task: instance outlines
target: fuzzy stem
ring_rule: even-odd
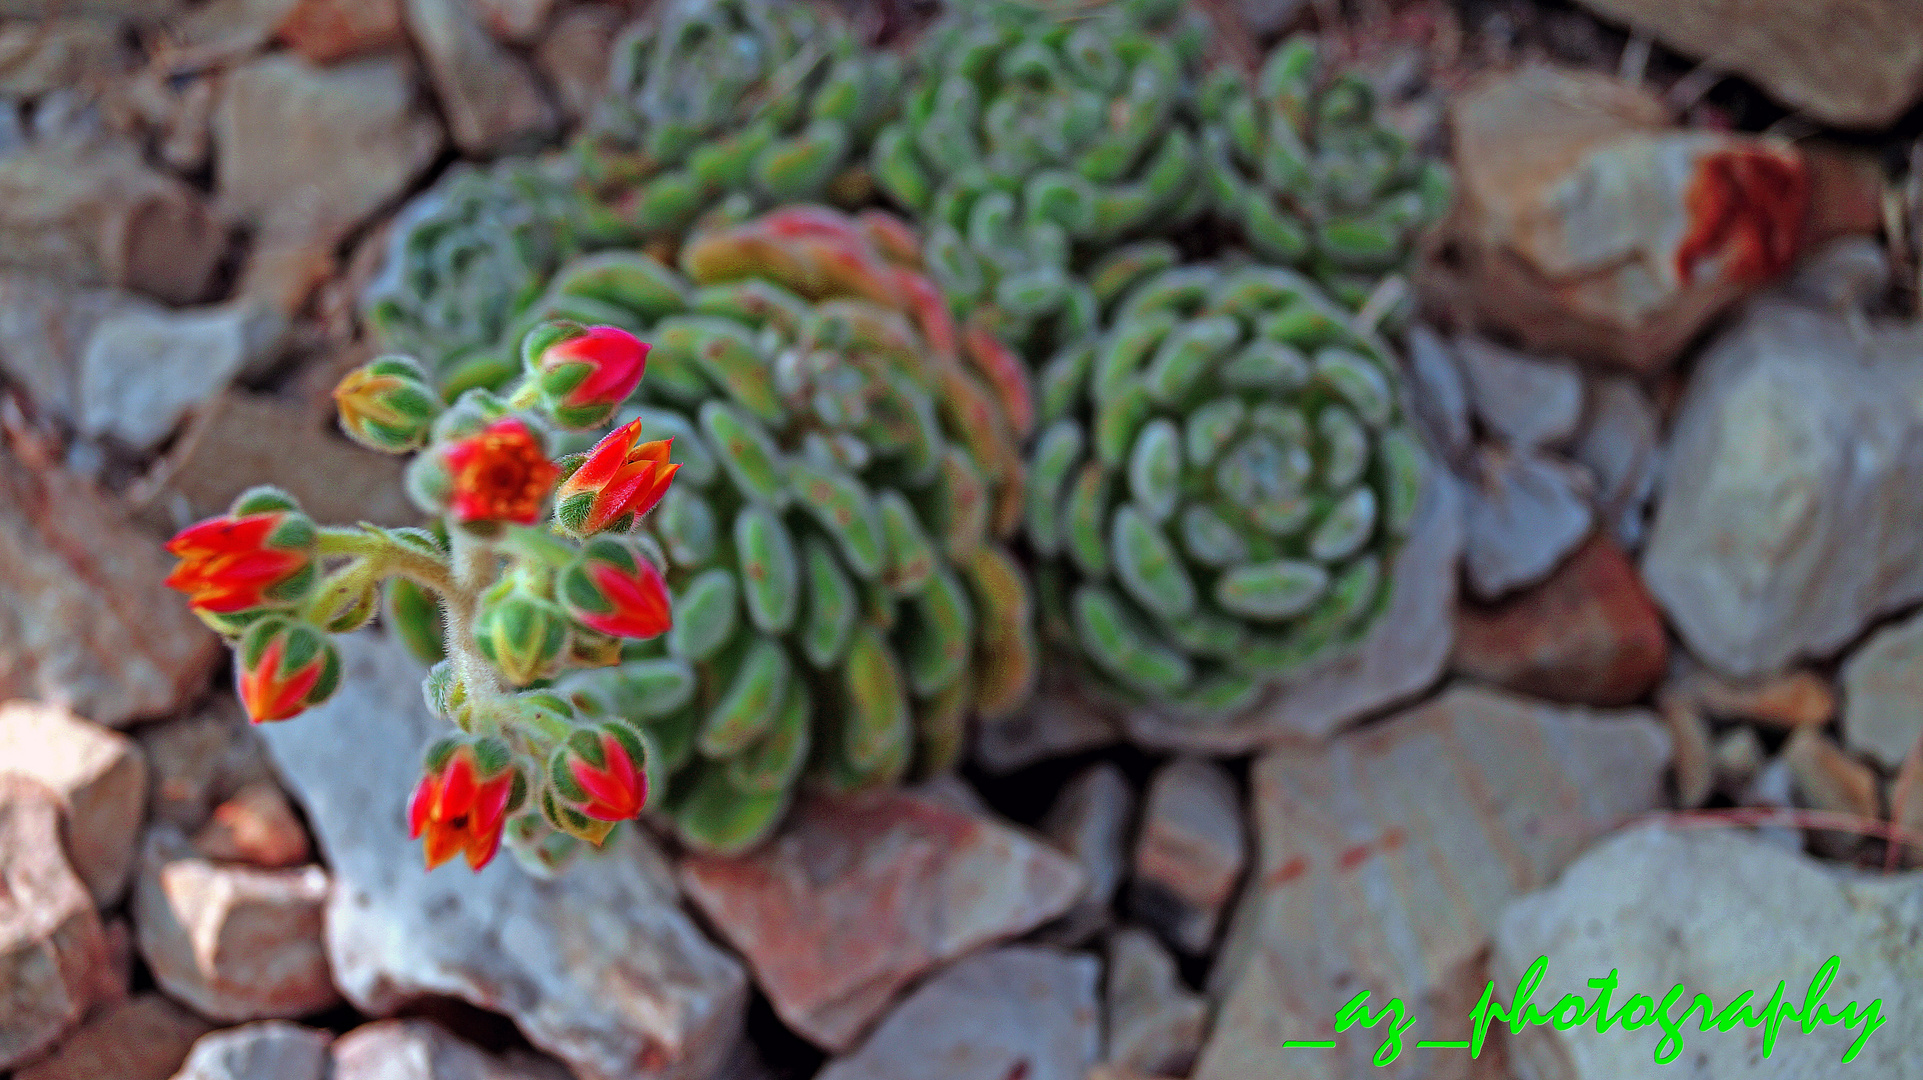
[[[536,381],[530,378],[522,381],[508,398],[506,403],[510,409],[524,409],[531,408],[540,401],[540,391]]]
[[[480,595],[492,581],[497,560],[491,544],[468,535],[458,525],[449,530],[453,569],[452,588],[443,595],[446,618],[444,646],[456,676],[465,686],[471,701],[504,697],[505,692],[492,666],[479,654],[473,638],[473,622]],[[476,716],[484,715],[490,710],[476,709]]]
[[[347,556],[364,560],[370,574],[377,577],[401,575],[444,596],[450,595],[455,586],[448,564],[432,555],[401,543],[378,531],[359,528],[325,527],[318,530],[317,553],[322,558]]]
[[[369,587],[376,578],[374,571],[375,561],[372,557],[360,556],[326,576],[302,608],[302,617],[308,621],[323,624],[340,611],[340,601]]]

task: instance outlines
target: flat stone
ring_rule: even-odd
[[[538,70],[554,90],[567,120],[577,123],[586,118],[607,91],[611,47],[630,14],[622,8],[609,4],[584,4],[564,9],[535,49],[534,58]]]
[[[1310,1054],[1282,1050],[1284,1040],[1328,1037],[1332,1019],[1356,993],[1368,990],[1373,1012],[1399,997],[1421,1039],[1468,1039],[1469,1015],[1485,982],[1481,964],[1497,919],[1507,901],[1550,881],[1594,839],[1627,816],[1662,805],[1669,738],[1647,712],[1558,708],[1479,688],[1458,687],[1423,705],[1321,746],[1279,748],[1258,759],[1251,773],[1259,857],[1209,981],[1219,1004],[1215,1027],[1194,1075],[1200,1080],[1238,1080],[1271,1074],[1285,1060],[1305,1079],[1360,1076],[1452,1078],[1474,1075],[1468,1054],[1404,1055],[1393,1066],[1371,1070],[1380,1034],[1359,1028],[1336,1036],[1337,1048]]]
[[[504,42],[523,45],[532,44],[546,25],[556,6],[556,0],[472,0],[483,25],[493,37]]]
[[[829,1063],[816,1080],[1081,1080],[1099,1053],[1101,1018],[1095,990],[1101,966],[1095,957],[1030,946],[1010,946],[977,954],[955,964],[910,994],[857,1052]]]
[[[182,70],[197,66],[228,66],[265,47],[274,36],[277,27],[294,5],[297,0],[207,0],[170,25],[165,56],[170,68]]]
[[[209,1030],[212,1025],[160,994],[151,992],[136,995],[90,1019],[50,1056],[16,1071],[13,1080],[168,1080],[181,1065],[197,1039]]]
[[[275,783],[258,781],[247,784],[213,810],[210,821],[191,839],[195,850],[210,860],[243,863],[263,869],[284,869],[303,865],[313,860],[312,844],[282,790]]]
[[[1711,744],[1712,733],[1708,722],[1694,704],[1676,694],[1658,691],[1657,712],[1667,727],[1671,740],[1677,803],[1683,809],[1701,807],[1715,788],[1717,765],[1715,751]]]
[[[1614,970],[1618,987],[1608,1008],[1613,1016],[1636,993],[1659,1001],[1675,984],[1685,986],[1684,1004],[1705,993],[1719,1012],[1747,992],[1752,1011],[1761,1011],[1781,985],[1784,1004],[1801,1013],[1810,981],[1832,956],[1839,962],[1824,1000],[1832,1011],[1880,999],[1879,1026],[1848,1065],[1838,1063],[1863,1030],[1825,1024],[1807,1032],[1793,1020],[1784,1024],[1766,1057],[1761,1028],[1700,1032],[1701,1015],[1681,1021],[1681,1052],[1672,1066],[1651,1065],[1663,1028],[1597,1033],[1593,1024],[1560,1031],[1549,1025],[1531,1026],[1509,1044],[1520,1074],[1546,1080],[1607,1080],[1678,1073],[1700,1080],[1783,1080],[1860,1075],[1893,1077],[1923,1074],[1923,955],[1913,945],[1923,928],[1923,875],[1876,877],[1844,873],[1730,831],[1645,825],[1609,837],[1571,866],[1554,886],[1514,901],[1501,915],[1490,976],[1505,1005],[1514,998],[1521,975],[1541,956],[1549,959],[1533,1001],[1545,1011],[1568,992],[1590,1003],[1599,992],[1585,984]]]
[[[1584,409],[1584,382],[1572,363],[1529,356],[1478,338],[1460,336],[1454,342],[1471,395],[1474,411],[1495,435],[1515,448],[1534,448],[1562,442],[1574,434]]]
[[[83,719],[62,708],[28,701],[0,703],[0,771],[26,775],[52,789],[60,798],[66,825],[64,832],[67,858],[100,907],[115,903],[126,887],[147,798],[147,769],[139,745],[123,735]]]
[[[47,276],[71,286],[122,286],[170,303],[191,303],[204,298],[226,246],[226,236],[198,193],[185,183],[147,167],[135,147],[103,140],[66,138],[40,141],[0,158],[0,264]]]
[[[1923,838],[1923,736],[1905,757],[1891,788],[1891,824],[1910,833],[1912,837]],[[1901,844],[1898,860],[1913,867],[1923,863],[1923,839]]]
[[[1133,860],[1130,906],[1135,915],[1156,929],[1172,946],[1193,956],[1208,952],[1222,912],[1230,902],[1248,857],[1243,813],[1234,780],[1220,765],[1186,756],[1159,768],[1149,786]]]
[[[1847,747],[1866,754],[1885,767],[1896,768],[1923,734],[1923,714],[1916,705],[1923,697],[1923,616],[1913,616],[1908,620],[1878,631],[1846,660],[1842,669],[1845,709],[1842,728]]]
[[[12,602],[0,606],[0,698],[25,697],[62,704],[98,723],[120,728],[136,719],[171,714],[205,689],[215,664],[226,657],[218,637],[193,615],[181,596],[161,584],[174,565],[156,538],[132,526],[118,501],[61,470],[32,471],[8,454],[0,453],[0,589]]]
[[[1643,697],[1663,676],[1667,668],[1668,644],[1660,613],[1627,556],[1610,536],[1598,532],[1542,583],[1493,608],[1465,605],[1458,610],[1452,667],[1456,672],[1522,693],[1558,701],[1609,706],[1627,704]]]
[[[1604,526],[1626,549],[1640,545],[1646,530],[1645,513],[1655,491],[1660,451],[1660,421],[1652,402],[1633,381],[1616,375],[1592,380],[1589,394],[1590,414],[1573,448],[1573,459],[1589,470],[1596,483],[1595,503]]]
[[[171,824],[190,835],[200,830],[210,819],[213,809],[251,784],[275,782],[262,743],[236,700],[223,694],[193,715],[142,727],[137,732],[150,771],[148,815],[155,821]]]
[[[186,414],[219,395],[238,374],[269,364],[276,356],[287,324],[284,316],[251,303],[237,302],[208,308],[172,310],[151,305],[125,306],[102,319],[95,327],[79,360],[80,430],[90,437],[112,436],[135,450],[149,450],[170,434]]]
[[[499,1057],[484,1052],[426,1020],[388,1021],[365,1025],[345,1034],[334,1044],[332,1080],[569,1080],[566,1070],[552,1062],[518,1051]]]
[[[1458,195],[1448,230],[1457,252],[1454,288],[1477,322],[1505,332],[1525,350],[1649,372],[1667,366],[1711,319],[1786,267],[1797,251],[1809,201],[1807,173],[1800,152],[1785,139],[1671,128],[1668,107],[1651,91],[1597,73],[1531,63],[1513,71],[1491,71],[1449,99]]]
[[[1767,752],[1752,727],[1738,726],[1717,737],[1713,747],[1714,768],[1717,786],[1729,793],[1740,792],[1751,783],[1767,762]]]
[[[898,991],[926,972],[991,942],[1019,935],[1065,913],[1088,885],[1076,862],[1014,828],[901,792],[883,792],[854,798],[803,797],[785,826],[763,847],[740,857],[692,855],[681,864],[681,882],[689,898],[713,926],[743,954],[778,1016],[795,1032],[834,1052],[846,1051],[883,1014]]]
[[[0,1069],[8,1069],[39,1054],[77,1023],[94,1003],[114,993],[102,925],[89,893],[62,855],[60,832],[61,803],[57,793],[27,777],[0,774]]]
[[[1781,670],[1799,656],[1827,656],[1855,638],[1875,617],[1923,597],[1923,417],[1909,403],[1923,396],[1923,327],[1879,324],[1853,336],[1843,315],[1770,299],[1758,301],[1706,351],[1691,379],[1670,439],[1664,484],[1643,562],[1643,577],[1693,654],[1729,675],[1750,676]]]
[[[39,412],[72,423],[78,415],[80,355],[98,322],[128,302],[127,295],[110,289],[82,289],[65,286],[44,276],[18,272],[0,273],[0,372],[26,393]]]
[[[62,19],[33,23],[23,22],[0,26],[0,96],[26,100],[65,86],[77,85],[87,78],[107,74],[124,68],[128,59],[121,36],[112,24],[90,19]]]
[[[1067,756],[1120,742],[1121,734],[1117,720],[1095,700],[1066,665],[1055,665],[1044,668],[1035,694],[1024,705],[1008,716],[976,722],[972,757],[987,773],[1005,775],[1040,761]]]
[[[526,63],[490,38],[472,8],[461,0],[403,0],[406,25],[425,62],[455,144],[468,156],[485,157],[540,141],[557,129],[557,119],[541,94]]]
[[[212,862],[196,856],[176,829],[162,824],[148,834],[133,909],[140,949],[161,988],[207,1017],[227,1022],[306,1016],[338,1002],[322,940],[323,911],[329,892],[329,876],[318,866],[272,871]]]
[[[272,1019],[210,1033],[198,1039],[173,1080],[329,1080],[331,1065],[329,1049],[333,1039],[332,1033]]]
[[[1487,445],[1476,454],[1473,478],[1465,483],[1467,538],[1465,561],[1471,591],[1488,601],[1544,579],[1590,532],[1595,522],[1589,499],[1592,484],[1585,472],[1561,459],[1526,451],[1515,452]]]
[[[275,765],[304,810],[336,883],[327,906],[326,945],[335,980],[346,998],[365,1014],[386,1015],[419,995],[450,995],[511,1017],[533,1045],[563,1060],[584,1080],[707,1080],[727,1061],[741,1035],[748,983],[739,962],[707,940],[680,906],[672,869],[653,841],[639,829],[623,828],[599,855],[583,858],[553,880],[536,880],[510,857],[499,857],[475,874],[460,863],[425,871],[419,843],[408,838],[404,807],[419,777],[420,750],[447,725],[427,711],[419,686],[425,671],[399,642],[365,631],[334,639],[343,657],[342,688],[331,700],[293,720],[258,728]]]
[[[1880,819],[1877,776],[1872,769],[1849,756],[1817,728],[1799,728],[1784,747],[1783,758],[1790,767],[1801,804],[1817,810],[1848,814],[1873,821]]]
[[[1718,719],[1747,721],[1770,727],[1787,729],[1825,725],[1838,714],[1837,692],[1828,679],[1816,671],[1802,668],[1746,679],[1733,679],[1689,662],[1686,654],[1672,651],[1673,681],[1678,693],[1684,694],[1708,715]]]
[[[1416,414],[1425,424],[1434,441],[1451,461],[1459,460],[1470,451],[1473,438],[1468,387],[1454,347],[1426,325],[1418,323],[1410,328],[1408,335],[1407,368],[1411,376],[1410,387]]]
[[[1583,0],[1584,5],[1612,22],[1627,23],[1678,52],[1753,81],[1779,102],[1824,124],[1855,128],[1882,128],[1901,116],[1923,96],[1923,39],[1913,9],[1899,0],[1788,0],[1757,5],[1728,0],[1679,5],[1643,0]]]
[[[1457,485],[1440,466],[1432,468],[1410,535],[1393,565],[1388,608],[1356,647],[1315,663],[1301,674],[1278,685],[1248,713],[1228,721],[1202,726],[1147,708],[1131,710],[1125,719],[1129,735],[1138,743],[1153,748],[1231,755],[1270,745],[1324,738],[1364,717],[1413,698],[1434,685],[1446,665],[1453,640],[1458,564],[1463,548],[1462,499]]]
[[[1208,1006],[1204,999],[1181,985],[1175,961],[1149,932],[1127,927],[1109,937],[1104,999],[1108,1010],[1104,1062],[1145,1075],[1186,1075],[1193,1065],[1206,1034]]]
[[[1041,831],[1052,845],[1078,862],[1089,885],[1082,898],[1057,922],[1041,932],[1050,943],[1077,946],[1110,923],[1111,905],[1127,867],[1129,832],[1135,809],[1135,793],[1119,768],[1110,762],[1101,762],[1083,771],[1065,785],[1040,824]]]
[[[354,56],[400,45],[406,39],[400,0],[296,0],[277,29],[277,36],[304,59],[317,64],[329,64]]]

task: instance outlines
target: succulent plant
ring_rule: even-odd
[[[1240,226],[1251,248],[1264,259],[1308,270],[1351,310],[1360,308],[1385,272],[1400,268],[1411,254],[1415,236],[1444,213],[1452,194],[1447,168],[1418,155],[1405,137],[1380,121],[1369,84],[1331,64],[1313,38],[1298,35],[1272,50],[1253,82],[1241,71],[1225,67],[1211,72],[1201,95],[1202,155],[1215,210]]]
[[[610,88],[579,147],[589,181],[609,200],[608,212],[634,239],[681,234],[725,195],[746,195],[755,208],[830,198],[854,204],[866,196],[866,178],[857,165],[875,133],[897,107],[902,74],[899,56],[863,46],[842,22],[808,4],[739,0],[668,0],[649,18],[625,31],[613,47]]]
[[[1137,0],[1101,5],[976,0],[962,3],[928,32],[902,116],[876,136],[871,167],[879,188],[926,223],[928,267],[958,312],[972,312],[1006,341],[1019,342],[1039,331],[1069,340],[1093,329],[1095,312],[1089,292],[1074,276],[1090,256],[1123,239],[1199,215],[1206,203],[1191,115],[1196,74],[1205,36],[1178,0]]]
[[[915,268],[917,240],[893,219],[802,207],[693,235],[682,251],[680,273],[641,253],[606,253],[581,259],[557,273],[547,302],[559,309],[582,299],[613,313],[655,346],[642,401],[626,412],[657,437],[671,437],[676,482],[639,534],[651,538],[672,591],[675,629],[659,642],[627,646],[619,666],[575,674],[559,686],[580,707],[638,720],[669,787],[667,811],[685,841],[706,850],[739,851],[776,826],[803,772],[840,791],[941,769],[955,762],[969,716],[1005,712],[1025,699],[1037,673],[1030,590],[1002,540],[1019,528],[1022,460],[1006,417],[1027,405],[962,342],[937,291]]]
[[[1196,719],[1221,718],[1249,705],[1263,687],[1360,638],[1385,604],[1393,556],[1409,528],[1427,465],[1420,444],[1400,417],[1396,377],[1382,346],[1352,328],[1350,316],[1296,270],[1270,266],[1180,265],[1167,242],[1152,241],[1116,250],[1091,276],[1106,316],[1103,331],[1054,357],[1040,374],[1041,433],[1033,449],[1026,498],[1026,534],[1046,566],[1037,573],[1046,634],[1083,656],[1100,681],[1130,699],[1151,701]]]

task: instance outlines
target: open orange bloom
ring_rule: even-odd
[[[450,480],[449,510],[460,521],[503,521],[530,524],[539,516],[544,502],[560,472],[547,458],[538,439],[521,420],[508,416],[491,424],[474,435],[451,443],[441,452]]]
[[[286,511],[239,516],[212,518],[180,531],[165,548],[182,561],[164,582],[168,587],[187,593],[194,608],[227,615],[277,603],[271,592],[298,579],[311,569],[312,529],[298,530],[307,543],[279,547],[270,542],[288,519]]]
[[[668,462],[672,439],[636,444],[642,423],[637,419],[610,432],[590,451],[580,466],[560,486],[557,493],[556,517],[563,528],[578,536],[587,536],[602,531],[626,516],[638,517],[648,512],[664,495],[679,465]]]
[[[426,867],[434,869],[458,853],[462,853],[471,869],[479,870],[498,852],[516,772],[510,767],[485,777],[472,745],[456,747],[437,770],[426,772],[412,797],[409,808],[410,837],[423,838]]]

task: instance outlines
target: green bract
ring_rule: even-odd
[[[992,383],[957,354],[955,330],[939,298],[912,267],[889,261],[877,239],[897,240],[899,225],[803,208],[692,239],[681,260],[686,277],[640,254],[594,257],[556,274],[554,298],[570,297],[586,283],[653,347],[639,415],[646,439],[673,438],[674,485],[637,534],[658,549],[674,599],[674,627],[660,642],[628,647],[620,666],[572,677],[565,685],[580,704],[638,722],[669,785],[668,809],[685,841],[707,850],[738,851],[758,841],[775,826],[805,770],[838,791],[885,783],[955,762],[968,716],[1006,712],[1026,698],[1037,670],[1026,579],[998,540],[1019,525],[1021,461]],[[668,306],[660,286],[670,280],[683,303]]]
[[[1380,346],[1352,329],[1347,315],[1299,272],[1267,266],[1186,265],[1142,275],[1128,270],[1163,262],[1150,251],[1121,250],[1096,272],[1108,310],[1103,333],[1059,354],[1042,373],[1042,432],[1033,449],[1026,502],[1028,540],[1047,563],[1041,587],[1051,635],[1073,646],[1113,687],[1197,717],[1226,716],[1250,703],[1262,687],[1359,638],[1385,603],[1391,561],[1411,522],[1426,465],[1420,445],[1400,416],[1394,371]]]

